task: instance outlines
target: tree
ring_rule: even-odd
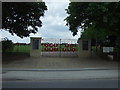
[[[109,31],[116,32],[120,32],[120,24],[119,26],[120,20],[120,2],[115,2],[117,3],[113,2],[96,3],[94,2],[95,3],[89,2],[91,3],[85,2],[87,3],[83,2],[82,3],[80,2],[71,2],[69,5],[68,9],[66,9],[67,13],[69,16],[65,19],[67,22],[67,24],[65,25],[69,26],[69,30],[73,32],[73,35],[76,35],[78,31],[79,28],[83,28],[81,29],[85,30],[93,25],[95,26],[95,29],[100,30],[104,29]]]
[[[95,35],[93,30],[96,30],[97,34],[96,35],[97,38],[98,36],[102,37],[101,35],[102,35],[106,32],[105,36],[112,35],[113,35],[117,37],[116,42],[117,53],[119,53],[118,56],[120,53],[120,34],[119,36],[120,32],[120,24],[119,26],[120,22],[120,2],[93,2],[95,3],[91,2],[71,2],[68,7],[68,9],[66,9],[68,15],[65,20],[67,21],[67,24],[66,24],[69,28],[69,30],[73,32],[73,35],[76,35],[80,27],[84,32],[88,31],[87,32],[91,33],[91,35]],[[89,32],[89,29],[91,28],[92,26],[92,30]],[[102,33],[100,36],[99,34],[97,33]],[[104,32],[101,32],[102,31]]]
[[[40,3],[36,2],[3,2],[2,5],[2,29],[8,31],[13,35],[15,34],[20,37],[23,38],[23,37],[27,37],[31,34],[29,33],[33,33],[35,34],[38,30],[37,26],[38,27],[41,27],[42,25],[42,23],[40,19],[41,16],[44,16],[45,10],[47,10],[47,7],[44,2],[38,2]],[[31,26],[31,28],[27,28],[29,27]]]
[[[101,30],[96,30],[94,26],[92,26],[88,28],[83,32],[82,33],[81,38],[85,38],[90,39],[95,41],[96,40],[96,44],[92,45],[94,46],[100,44],[98,45],[102,45],[106,46],[107,45],[113,47],[111,46],[115,46],[115,39],[116,41],[115,33],[111,32],[107,32],[109,31],[103,29]],[[98,41],[100,43],[97,44]]]
[[[2,42],[2,51],[3,53],[10,52],[13,50],[14,46],[13,42],[11,41],[13,40],[10,40],[6,38],[0,42],[1,44]]]

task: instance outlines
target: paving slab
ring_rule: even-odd
[[[98,58],[79,58],[75,57],[77,58],[73,57],[69,58],[70,57],[65,58],[55,57],[43,57],[39,58],[28,58],[23,60],[15,61],[12,62],[8,64],[3,64],[3,68],[13,68],[28,69],[70,69],[85,68],[117,68],[118,66],[118,62],[110,60],[105,60]]]

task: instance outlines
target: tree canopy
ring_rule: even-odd
[[[102,42],[104,42],[106,36],[110,38],[112,38],[111,41],[114,46],[115,43],[115,50],[113,50],[117,53],[115,57],[119,60],[120,56],[119,57],[120,53],[120,21],[120,2],[70,2],[67,10],[66,11],[68,15],[65,19],[67,23],[66,25],[70,28],[68,29],[73,32],[73,36],[76,35],[80,27],[81,29],[82,27],[82,37],[86,37],[91,39],[95,39],[97,38],[101,39]],[[110,34],[111,36],[111,37],[109,36]],[[110,46],[110,43],[109,44]]]
[[[73,35],[76,35],[78,31],[79,28],[83,28],[81,29],[85,30],[93,25],[94,25],[96,30],[100,30],[104,29],[108,31],[109,32],[116,32],[116,34],[120,33],[120,24],[119,26],[120,20],[120,2],[71,2],[68,7],[68,9],[66,9],[68,16],[65,20],[67,21],[67,24],[65,25],[69,26],[69,30],[73,32]]]
[[[2,29],[5,30],[9,31],[12,35],[16,34],[18,36],[22,38],[25,37],[27,37],[31,34],[29,33],[33,33],[35,34],[38,30],[37,26],[40,27],[42,26],[42,21],[40,19],[41,16],[44,16],[45,10],[47,10],[47,7],[44,2],[3,2],[2,5]],[[27,28],[30,26],[31,26],[31,28]]]

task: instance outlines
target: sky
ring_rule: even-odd
[[[4,38],[5,37],[9,38],[11,40],[15,43],[19,42],[20,43],[30,43],[30,38],[31,37],[35,37],[50,38],[66,39],[78,39],[80,36],[80,30],[76,36],[72,36],[72,32],[70,30],[69,32],[69,27],[65,25],[67,23],[63,20],[67,17],[67,14],[65,10],[65,8],[66,10],[69,4],[69,0],[60,0],[59,2],[54,0],[49,1],[49,2],[46,0],[44,0],[47,6],[47,9],[49,10],[45,11],[45,16],[40,18],[42,20],[42,24],[43,23],[41,28],[39,28],[38,32],[35,34],[30,34],[30,37],[27,37],[26,37],[22,39],[19,37],[15,35],[13,37],[9,32],[2,30],[2,32],[0,29],[0,32],[3,34],[1,35],[0,36],[0,37]]]

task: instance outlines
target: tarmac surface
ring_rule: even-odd
[[[63,89],[68,88],[85,88],[83,89],[88,88],[95,88],[99,89],[102,88],[106,89],[104,88],[110,88],[113,90],[118,90],[118,80],[114,79],[116,80],[112,79],[114,80],[63,80],[59,81],[61,80],[51,81],[42,81],[36,82],[30,81],[32,82],[28,81],[4,81],[3,84],[3,88],[33,88],[32,90],[36,88],[38,89],[36,90],[43,88],[65,88]],[[112,89],[114,88],[116,88],[116,89]],[[100,89],[102,90],[104,89],[102,89]]]

